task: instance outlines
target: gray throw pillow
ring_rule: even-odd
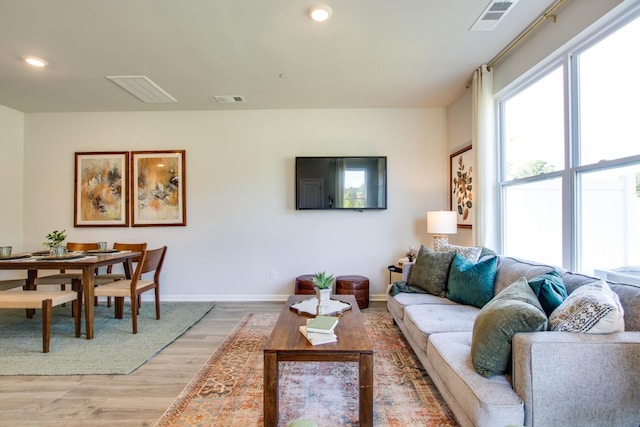
[[[409,285],[421,288],[429,293],[437,296],[444,297],[448,280],[449,271],[455,252],[435,252],[423,246],[422,245],[408,280]]]
[[[511,345],[513,335],[519,332],[530,332],[547,330],[547,317],[535,294],[524,277],[522,277],[499,293],[481,309],[474,323],[471,347],[472,362],[476,371],[483,376],[488,377],[509,372],[511,368]]]

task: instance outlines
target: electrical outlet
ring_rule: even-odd
[[[270,280],[276,280],[277,276],[277,272],[276,270],[272,270],[270,273]]]

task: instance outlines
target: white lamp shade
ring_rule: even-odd
[[[427,213],[427,232],[431,234],[457,234],[457,213],[454,211],[432,211]]]

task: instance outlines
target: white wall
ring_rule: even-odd
[[[2,176],[0,183],[0,246],[12,246],[15,253],[23,250],[23,145],[24,114],[0,105],[0,169]],[[16,277],[23,277],[19,273],[0,271],[0,279]]]
[[[597,27],[597,21],[607,14],[616,12],[637,2],[637,0],[582,0],[571,1],[557,11],[556,22],[550,20],[543,25],[509,54],[503,61],[494,67],[494,89],[496,93],[517,79],[568,43],[577,35],[589,27]],[[447,124],[448,136],[447,143],[449,154],[454,152],[463,147],[472,137],[472,96],[470,88],[447,108]],[[472,245],[472,235],[470,229],[458,229],[458,234],[449,236],[449,242],[464,245]]]
[[[162,286],[163,300],[254,300],[281,299],[293,291],[294,280],[297,275],[323,270],[336,274],[361,274],[370,278],[372,294],[382,298],[389,276],[386,267],[401,257],[409,246],[430,241],[426,233],[426,211],[445,208],[447,192],[448,157],[446,133],[446,114],[444,109],[335,110],[291,110],[118,113],[69,113],[29,114],[25,115],[24,174],[24,242],[26,249],[39,249],[46,234],[54,229],[68,229],[69,241],[148,242],[150,247],[169,246]],[[150,150],[186,149],[187,227],[73,228],[74,151]],[[352,212],[295,211],[294,158],[299,155],[388,155],[388,209],[383,211]],[[270,280],[271,271],[276,271],[276,280]]]
[[[472,138],[472,94],[471,89],[467,89],[463,95],[451,105],[447,108],[447,117],[448,153],[449,155],[471,144]],[[449,242],[458,245],[469,246],[473,244],[472,229],[466,228],[458,228],[457,234],[448,236]]]

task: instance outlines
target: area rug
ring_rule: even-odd
[[[263,425],[263,347],[277,319],[277,314],[248,314],[190,382],[157,423],[155,427],[178,426],[211,426],[242,427]],[[374,425],[379,426],[407,427],[412,426],[436,427],[457,426],[456,422],[441,396],[388,314],[384,312],[364,312],[365,323],[374,349]],[[336,362],[286,362],[280,364],[280,389],[279,426],[285,426],[290,421],[303,418],[313,420],[320,426],[358,426],[358,363]]]
[[[181,335],[213,308],[214,304],[210,302],[161,303],[161,320],[155,320],[155,305],[151,302],[143,302],[138,319],[138,333],[133,335],[130,314],[130,305],[125,305],[124,319],[114,319],[114,307],[109,308],[103,303],[95,307],[95,327],[94,339],[88,341],[84,332],[84,317],[82,323],[82,337],[76,339],[70,305],[54,307],[52,319],[50,353],[42,353],[42,332],[41,313],[38,309],[32,319],[27,319],[24,310],[14,309],[0,309],[0,375],[82,375],[105,374],[129,374],[149,360],[161,350]]]

